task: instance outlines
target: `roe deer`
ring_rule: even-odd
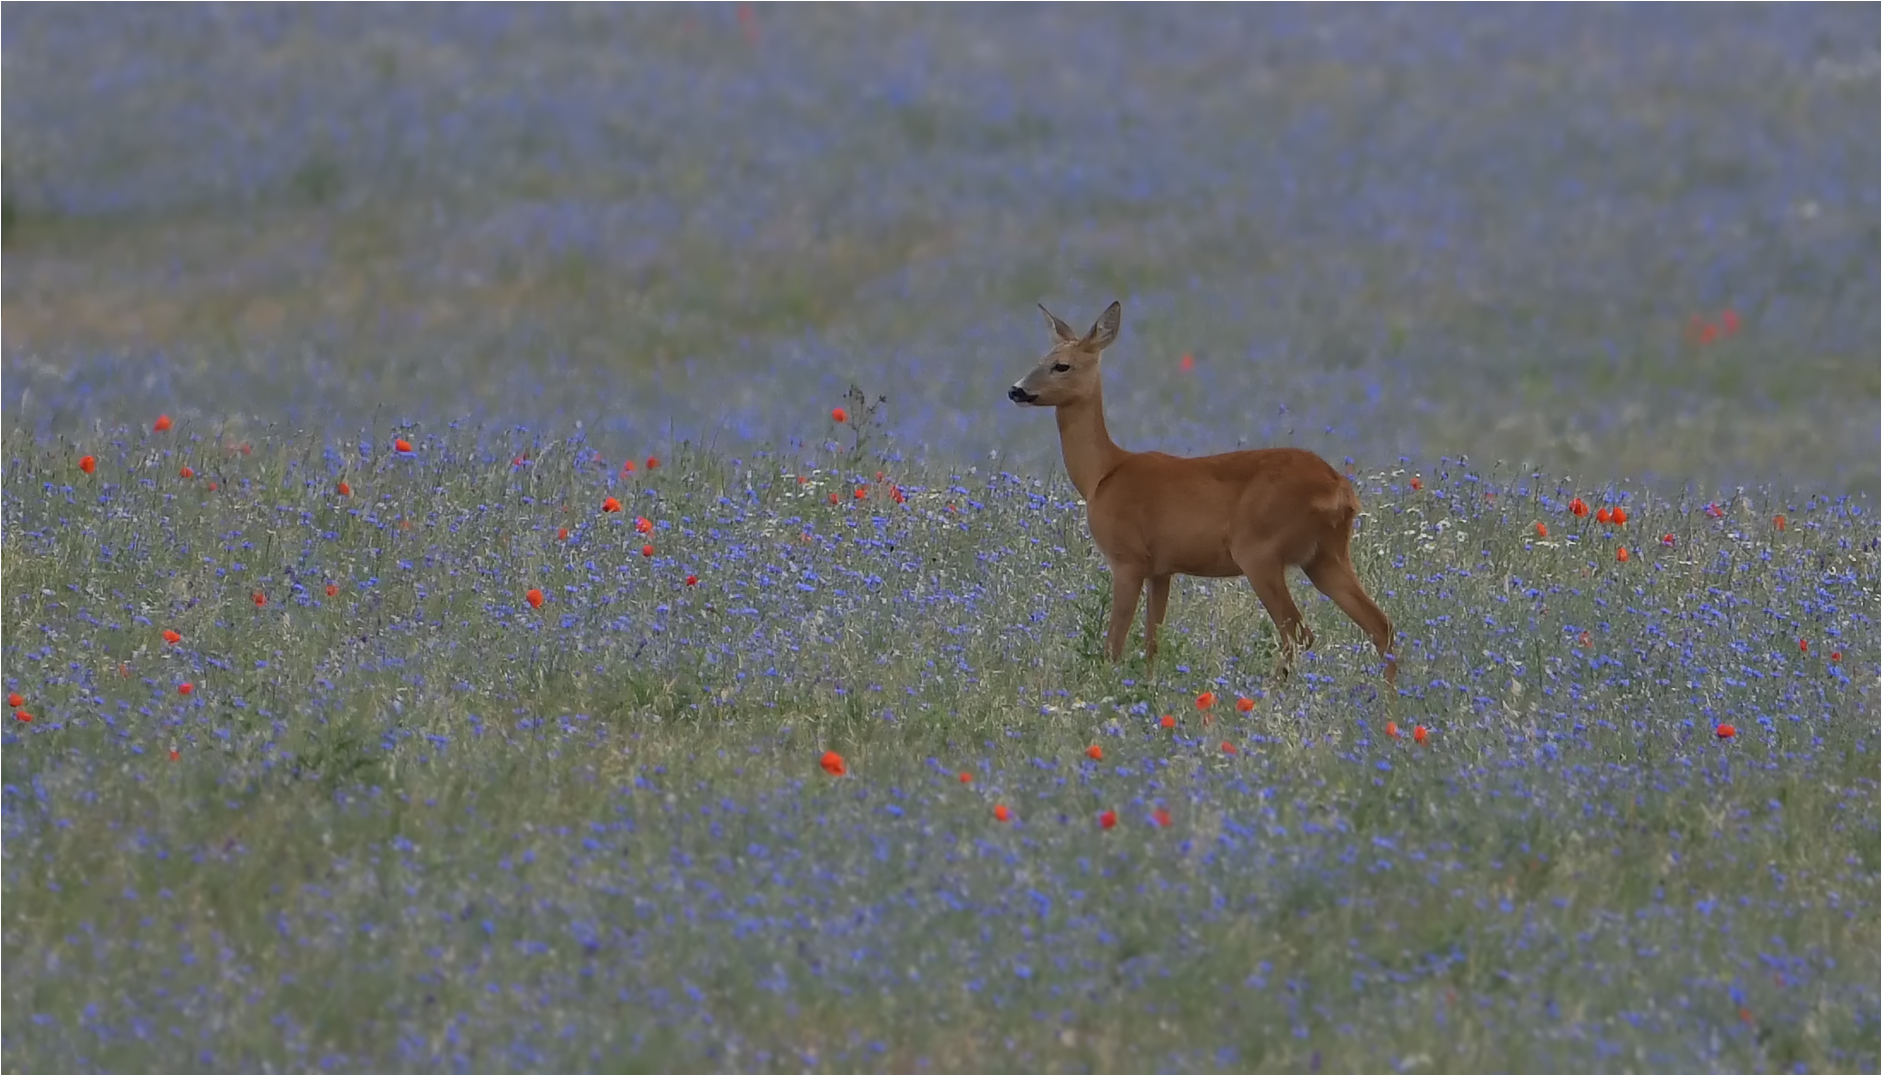
[[[1350,482],[1319,456],[1298,448],[1268,448],[1189,458],[1121,449],[1108,435],[1103,411],[1100,357],[1120,332],[1121,306],[1114,301],[1082,338],[1042,305],[1054,342],[1038,365],[1007,392],[1017,404],[1055,408],[1066,469],[1087,506],[1089,530],[1113,574],[1113,596],[1107,640],[1110,660],[1120,661],[1144,583],[1150,583],[1144,635],[1147,664],[1154,667],[1158,628],[1165,615],[1172,574],[1223,577],[1245,574],[1279,631],[1282,646],[1276,671],[1284,676],[1299,650],[1311,648],[1314,638],[1289,592],[1285,570],[1296,565],[1364,631],[1383,658],[1386,683],[1396,684],[1391,621],[1367,594],[1353,568],[1348,547],[1360,502]]]

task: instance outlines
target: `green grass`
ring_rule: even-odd
[[[1300,585],[1320,646],[1285,685],[1267,678],[1273,633],[1245,586],[1189,580],[1177,587],[1159,677],[1096,660],[1109,590],[1065,484],[900,467],[861,505],[836,455],[803,486],[779,459],[677,452],[616,515],[598,513],[602,480],[554,446],[521,470],[457,434],[411,434],[417,454],[348,468],[354,495],[339,499],[321,445],[288,437],[236,453],[182,436],[134,435],[84,477],[72,451],[12,437],[5,489],[8,682],[35,720],[11,725],[5,751],[6,1062],[17,1069],[335,1068],[906,1069],[1871,1069],[1877,1032],[1876,558],[1872,526],[1832,500],[1727,503],[1724,518],[1633,492],[1624,529],[1574,520],[1552,483],[1445,470],[1413,494],[1404,475],[1363,475],[1358,564],[1400,629],[1404,694],[1385,699],[1358,631]],[[634,515],[656,519],[657,557],[641,557]],[[1204,688],[1224,695],[1206,723],[1192,701]],[[851,772],[833,779],[816,762],[834,748]]]
[[[1875,1071],[1881,1067],[1875,135],[1871,17],[1836,5],[1768,10],[1195,8],[599,8],[85,8],[8,8],[0,337],[0,676],[21,701],[0,732],[0,1064],[3,1070],[1233,1071]],[[1110,428],[1127,447],[1194,453],[1285,443],[1313,449],[1359,476],[1358,568],[1400,631],[1400,692],[1386,691],[1358,629],[1297,582],[1318,645],[1287,683],[1270,679],[1276,635],[1245,582],[1181,580],[1156,671],[1100,658],[1111,593],[1046,420],[1002,398],[1043,346],[1035,301],[1078,321],[1119,298],[1125,335],[1105,358]],[[1568,514],[1572,496],[1632,513],[1620,529]],[[1731,310],[1741,330],[1700,346],[1687,328]]]

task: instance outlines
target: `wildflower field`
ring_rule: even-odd
[[[44,8],[5,8],[3,368],[0,1066],[10,1071],[800,1070],[1875,1071],[1882,1063],[1878,797],[1878,106],[1874,8],[792,8]],[[1356,627],[1296,579],[1318,646],[1277,681],[1274,630],[1245,581],[1178,579],[1156,669],[1101,660],[1110,589],[1048,418],[1003,397],[1047,345],[1036,300],[1083,325],[1118,298],[1125,331],[1105,360],[1111,430],[1125,447],[1191,453],[1293,443],[1351,473],[1363,503],[1353,559],[1399,632],[1396,692]]]

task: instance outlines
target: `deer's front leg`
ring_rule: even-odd
[[[1150,577],[1145,626],[1146,669],[1153,669],[1157,653],[1159,629],[1165,617],[1172,578],[1168,574]]]
[[[1112,568],[1113,580],[1113,598],[1107,637],[1107,647],[1111,662],[1122,661],[1130,624],[1136,612],[1146,573],[1134,566],[1113,564]]]

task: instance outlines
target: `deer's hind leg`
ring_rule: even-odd
[[[1366,592],[1353,567],[1349,556],[1342,550],[1323,549],[1316,557],[1305,565],[1304,570],[1313,585],[1337,604],[1369,637],[1384,663],[1384,677],[1389,685],[1395,685],[1397,667],[1394,652],[1394,630],[1390,620]]]
[[[1286,579],[1286,563],[1279,558],[1254,555],[1237,555],[1236,562],[1243,570],[1279,632],[1280,648],[1275,670],[1277,676],[1286,676],[1298,653],[1312,646],[1313,637],[1289,591]]]

